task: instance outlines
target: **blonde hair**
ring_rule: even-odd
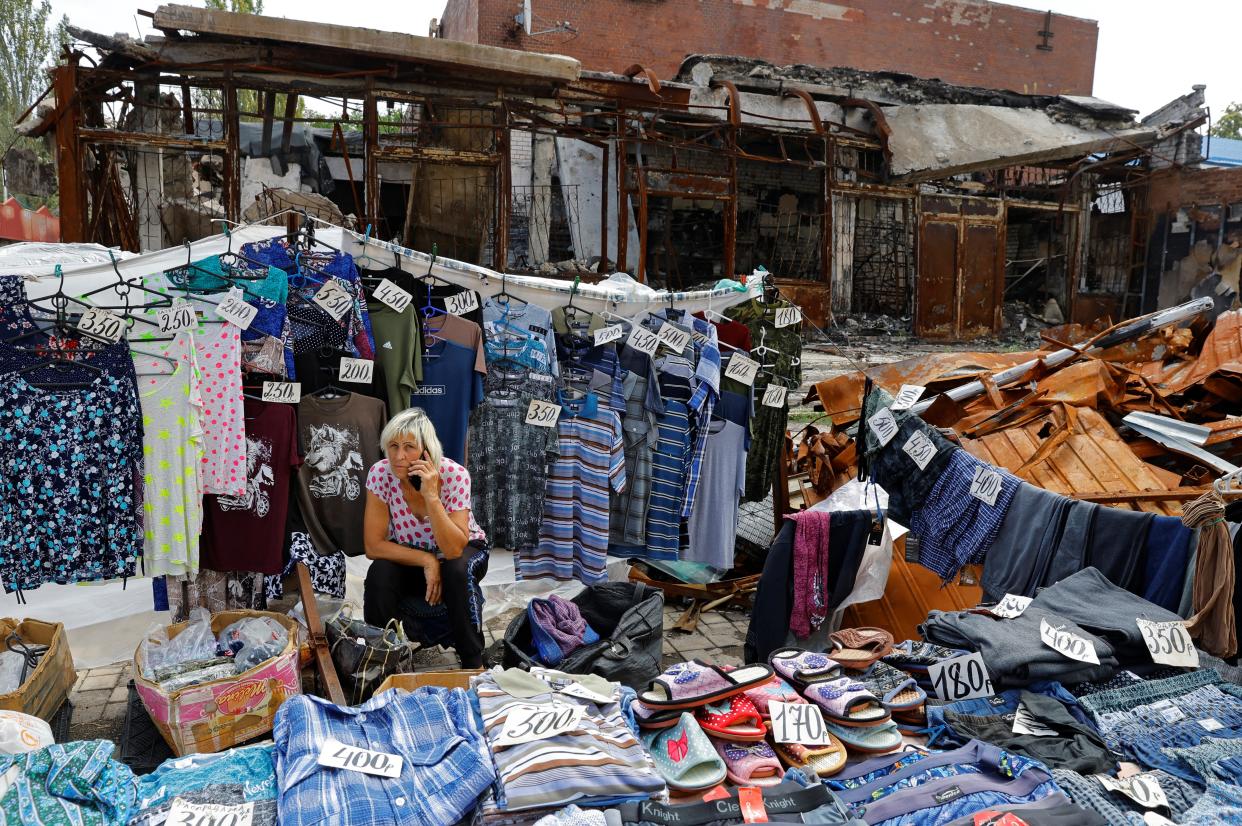
[[[380,449],[386,451],[388,446],[404,435],[413,436],[429,456],[434,467],[439,467],[443,454],[443,450],[433,425],[423,408],[412,407],[392,417],[383,429],[380,439]]]

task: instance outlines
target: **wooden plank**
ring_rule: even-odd
[[[346,705],[347,701],[332,660],[322,620],[320,616],[308,568],[304,563],[299,562],[296,566],[298,588],[307,621],[314,658],[320,680],[320,687],[330,701],[339,705]]]
[[[1073,498],[1085,501],[1101,503],[1152,502],[1169,502],[1194,500],[1206,492],[1207,488],[1177,488],[1168,490],[1160,489],[1113,492],[1098,492],[1073,494]]]
[[[548,55],[380,30],[327,24],[309,20],[300,20],[211,10],[178,4],[168,4],[157,7],[152,23],[156,29],[189,31],[200,34],[299,44],[312,47],[343,50],[370,56],[492,72],[499,74],[537,77],[566,83],[577,80],[581,74],[579,60],[557,55]]]

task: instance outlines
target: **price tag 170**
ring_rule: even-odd
[[[557,404],[537,399],[532,399],[525,418],[525,424],[542,427],[556,427],[562,407]]]
[[[193,307],[188,302],[174,302],[171,307],[158,310],[156,317],[158,326],[161,333],[174,333],[198,328],[198,320]]]
[[[317,761],[320,765],[359,772],[389,778],[397,778],[401,773],[404,759],[400,756],[343,744],[329,737],[321,748]]]
[[[1057,652],[1071,659],[1097,665],[1101,664],[1092,642],[1083,637],[1063,629],[1053,628],[1046,619],[1041,617],[1040,624],[1040,633],[1041,641]]]
[[[659,341],[656,334],[636,324],[633,328],[626,342],[629,347],[650,356],[654,355],[659,345]]]
[[[1096,774],[1096,779],[1107,789],[1124,794],[1145,808],[1158,808],[1168,806],[1167,797],[1156,778],[1149,774],[1142,774],[1134,775],[1124,780],[1117,779],[1104,775]]]
[[[1138,618],[1136,622],[1154,662],[1178,667],[1199,667],[1199,657],[1184,623],[1178,621],[1166,622],[1159,622]]]
[[[739,353],[733,353],[729,358],[729,363],[725,371],[725,376],[748,386],[753,386],[760,366],[758,362]]]
[[[120,339],[126,328],[126,321],[119,316],[105,309],[97,307],[92,307],[82,314],[76,326],[81,331],[91,336],[114,343]]]
[[[689,332],[681,329],[670,323],[664,323],[659,330],[657,338],[660,344],[667,347],[675,353],[682,353],[690,343],[691,337]]]
[[[896,435],[899,429],[891,410],[883,407],[868,419],[868,424],[881,446],[887,445]]]
[[[412,300],[412,295],[385,277],[371,294],[376,299],[398,314],[402,313],[408,307]]]
[[[977,651],[938,663],[929,666],[929,676],[937,697],[942,700],[953,701],[990,696],[995,693],[991,680],[982,657]]]
[[[773,737],[776,743],[794,743],[806,746],[820,746],[829,745],[830,739],[822,714],[818,706],[806,703],[798,704],[772,701],[770,706]]]
[[[328,279],[313,296],[313,301],[338,321],[348,313],[353,308],[353,298],[342,286],[333,279]]]
[[[802,319],[802,315],[799,308],[795,306],[780,307],[776,312],[775,321],[775,328],[781,328],[791,326],[801,323]]]
[[[174,799],[165,821],[166,826],[252,826],[254,803],[250,802],[233,805],[194,803],[179,797]]]
[[[264,381],[261,399],[266,402],[273,402],[295,404],[300,401],[300,382],[286,382]]]
[[[617,324],[602,327],[594,331],[593,336],[595,346],[599,346],[619,340],[624,336],[624,326]]]
[[[492,746],[516,745],[554,737],[575,730],[579,725],[585,710],[582,706],[555,702],[550,704],[536,705],[517,705],[509,708],[502,733]]]
[[[925,470],[931,460],[937,454],[937,449],[930,439],[921,431],[916,430],[905,443],[902,449],[915,463],[920,470]]]
[[[248,329],[259,311],[257,308],[245,302],[242,297],[242,290],[234,288],[226,295],[215,308],[216,315],[226,321],[233,324],[242,330]]]
[[[925,387],[917,385],[911,385],[907,384],[902,386],[892,406],[893,410],[904,410],[908,409],[915,404],[925,391]]]
[[[784,387],[776,384],[769,384],[765,390],[762,400],[762,405],[778,409],[784,408],[788,390]]]
[[[340,361],[339,376],[340,381],[353,383],[368,384],[372,383],[374,364],[373,360],[342,357]]]
[[[478,294],[471,289],[448,296],[445,300],[445,305],[447,312],[454,315],[461,316],[471,312],[479,307]]]
[[[993,469],[984,467],[977,467],[969,491],[970,495],[990,506],[995,506],[997,498],[1002,488],[1003,478],[999,472]]]
[[[1022,614],[1032,601],[1031,597],[1007,593],[995,606],[988,609],[992,615],[1003,618],[1016,618]]]

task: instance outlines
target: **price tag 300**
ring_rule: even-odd
[[[829,734],[819,707],[810,703],[798,704],[773,701],[770,705],[773,739],[778,743],[793,743],[808,746],[824,746],[830,743]]]
[[[729,363],[725,371],[725,376],[748,386],[753,386],[760,366],[758,362],[739,353],[733,353],[729,358]]]
[[[402,313],[408,307],[412,300],[412,295],[385,277],[372,293],[372,297],[384,304],[398,314]]]
[[[496,746],[516,745],[550,738],[575,730],[578,726],[585,710],[582,706],[555,702],[550,704],[536,705],[517,705],[509,708],[504,728],[500,737],[492,744]]]
[[[997,499],[1002,487],[1003,477],[998,471],[985,467],[976,467],[969,493],[972,496],[990,506],[995,506]]]
[[[922,431],[916,430],[905,443],[902,449],[915,463],[920,470],[925,470],[928,465],[937,452],[935,445]]]
[[[525,418],[525,424],[542,427],[553,427],[557,425],[561,409],[560,405],[537,399],[532,399]]]
[[[659,345],[659,341],[656,334],[642,327],[641,325],[635,324],[626,343],[630,348],[650,356],[654,355]]]
[[[179,797],[174,799],[165,822],[166,826],[252,826],[254,802],[232,805],[228,805],[190,802]]]
[[[618,324],[602,327],[594,331],[593,336],[595,346],[598,346],[616,341],[622,338],[624,334],[624,327]]]
[[[338,321],[352,309],[353,299],[348,292],[333,279],[329,279],[320,287],[313,297],[313,301],[331,315],[334,319]]]
[[[778,409],[784,409],[788,389],[784,387],[776,384],[769,384],[765,390],[762,400],[762,405]]]
[[[258,309],[243,300],[241,289],[234,288],[220,302],[215,309],[216,314],[222,319],[233,324],[242,330],[248,329],[258,313]]]
[[[77,329],[91,336],[114,343],[120,339],[126,328],[125,320],[119,316],[105,309],[97,307],[92,307],[83,313],[76,325]]]
[[[462,316],[471,312],[479,307],[478,294],[471,289],[448,296],[445,300],[446,311],[453,315]]]
[[[183,302],[175,302],[172,307],[160,309],[157,313],[157,322],[161,333],[174,333],[198,328],[198,321],[195,311],[189,303]]]
[[[339,379],[343,382],[366,384],[372,384],[374,365],[373,360],[342,357],[340,361],[339,372]]]
[[[887,445],[896,435],[899,428],[890,409],[882,408],[868,419],[868,424],[881,446]]]
[[[1154,662],[1178,667],[1199,667],[1199,657],[1184,623],[1176,621],[1168,622],[1159,622],[1138,618],[1136,621]]]
[[[1040,624],[1040,636],[1042,642],[1068,658],[1097,665],[1101,664],[1092,642],[1086,638],[1065,630],[1053,628],[1046,619],[1041,617]]]
[[[295,404],[300,401],[300,382],[286,382],[264,381],[261,399],[266,402],[273,402]]]
[[[324,743],[318,757],[318,764],[394,779],[400,775],[403,763],[401,756],[343,744],[329,737]]]
[[[951,701],[990,696],[995,693],[991,680],[982,657],[977,651],[976,652],[929,665],[929,676],[937,697],[942,700]]]

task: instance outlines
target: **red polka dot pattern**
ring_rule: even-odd
[[[389,510],[389,540],[407,546],[428,549],[436,547],[430,521],[417,518],[410,510],[401,491],[400,483],[392,473],[388,459],[381,459],[369,471],[366,488],[386,503]],[[447,458],[442,458],[439,469],[441,480],[440,499],[448,513],[471,509],[471,484],[468,472],[460,465]],[[470,540],[485,540],[485,535],[471,512],[469,519]]]

